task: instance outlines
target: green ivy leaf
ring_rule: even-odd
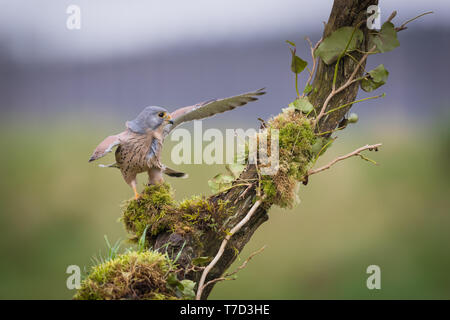
[[[385,68],[383,64],[381,64],[369,72],[370,76],[372,77],[375,82],[384,82],[384,84],[387,80],[389,73]]]
[[[168,276],[166,281],[169,286],[173,287],[177,287],[179,283],[179,281],[176,275],[177,274],[172,273],[171,272]]]
[[[308,63],[296,55],[294,50],[292,49],[290,49],[290,50],[292,54],[291,69],[295,74],[299,74],[300,73],[304,70]]]
[[[208,263],[212,260],[212,257],[208,257],[204,256],[206,257],[198,257],[193,259],[192,262],[193,265],[200,266],[206,265]]]
[[[385,22],[382,26],[380,31],[375,33],[371,33],[369,39],[369,48],[376,46],[375,51],[381,53],[387,52],[392,50],[399,46],[400,44],[397,38],[397,33],[394,25],[390,22]]]
[[[361,81],[361,87],[364,91],[369,92],[370,92],[378,88],[386,83],[389,73],[385,68],[383,64],[381,64],[374,69],[370,71],[369,72],[367,77]]]
[[[312,145],[312,151],[314,155],[318,155],[319,153],[325,145],[327,145],[322,152],[322,154],[331,146],[333,142],[329,143],[332,139],[330,138],[319,137],[315,140],[317,141]]]
[[[177,275],[174,273],[170,273],[167,278],[166,283],[167,283],[167,287],[171,289],[175,292],[176,296],[181,298],[188,299],[193,299],[195,296],[194,286],[197,284],[191,280],[183,279],[185,280],[178,280]]]
[[[213,181],[212,180],[208,180],[208,185],[213,193],[217,193],[219,190],[219,185]]]
[[[349,44],[346,52],[350,52],[358,48],[364,37],[363,32],[359,29],[354,30],[354,27],[347,26],[338,29],[335,31],[323,41],[315,51],[315,56],[319,56],[327,65],[334,63],[338,58],[344,51],[348,44]]]
[[[242,172],[245,168],[245,164],[233,163],[231,164],[227,164],[226,167],[227,171],[231,173],[234,178],[238,178]]]
[[[179,281],[183,288],[181,289],[180,290],[183,297],[183,298],[187,299],[191,299],[195,298],[195,293],[194,288],[196,284],[196,283],[191,280],[190,280],[184,279],[186,280]]]
[[[300,97],[289,104],[289,107],[293,107],[295,109],[304,112],[302,113],[307,113],[311,112],[314,108],[314,107],[309,101],[308,97]]]
[[[223,190],[231,186],[232,182],[234,181],[234,177],[227,175],[221,174],[217,174],[215,177],[208,181],[208,184],[213,192],[215,193]]]

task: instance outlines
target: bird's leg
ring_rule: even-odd
[[[153,167],[148,170],[148,174],[149,178],[148,185],[151,185],[160,184],[164,182],[162,174],[162,170],[159,168]]]
[[[134,192],[135,198],[136,201],[140,196],[137,190],[137,184],[136,179],[133,179],[130,184],[130,185],[132,188]]]

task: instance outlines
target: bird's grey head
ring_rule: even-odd
[[[163,124],[172,123],[169,112],[164,108],[157,106],[149,106],[144,109],[135,119],[126,123],[127,126],[131,131],[142,134],[146,133],[148,129],[152,130],[156,130],[158,128]]]

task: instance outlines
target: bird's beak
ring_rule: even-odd
[[[171,115],[169,114],[168,113],[164,119],[170,124],[173,124],[173,121],[171,119]]]

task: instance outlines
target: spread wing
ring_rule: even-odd
[[[213,116],[213,115],[227,111],[232,110],[237,107],[243,106],[249,102],[259,100],[255,97],[265,94],[264,88],[251,92],[227,98],[211,100],[194,105],[185,107],[178,109],[171,113],[171,116],[173,120],[173,124],[166,127],[164,131],[166,135],[177,126],[182,123],[194,120],[197,120]]]
[[[115,135],[109,136],[100,143],[94,151],[92,155],[89,160],[89,162],[91,162],[100,158],[104,156],[108,153],[112,151],[113,148],[121,143],[121,138],[123,138],[126,133],[126,131]]]

